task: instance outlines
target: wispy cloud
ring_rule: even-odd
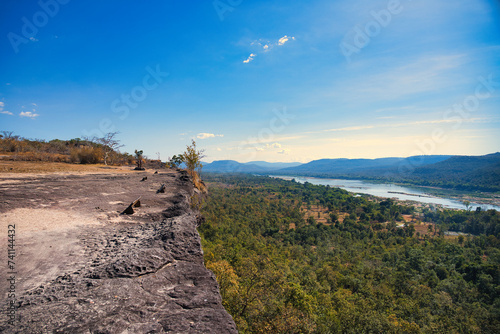
[[[304,134],[317,134],[329,132],[352,131],[357,131],[370,129],[391,128],[401,128],[415,126],[419,125],[442,124],[453,124],[457,123],[457,119],[437,119],[433,120],[415,121],[410,122],[402,123],[376,124],[378,125],[365,125],[348,127],[328,129],[321,130],[315,131],[304,132]],[[466,123],[482,123],[491,120],[487,118],[471,118],[469,119],[462,119],[461,122]]]
[[[270,143],[272,144],[266,143],[265,145],[254,148],[258,151],[263,151],[273,149],[278,149],[282,147],[283,146],[279,143],[277,142],[273,143]]]
[[[299,139],[304,138],[304,135],[294,135],[292,136],[273,136],[273,138],[265,139],[264,138],[258,139],[250,139],[246,141],[242,142],[238,142],[239,145],[237,147],[252,145],[256,145],[266,143],[271,143],[275,142],[276,143],[286,141],[295,140]]]
[[[291,150],[289,149],[284,149],[276,153],[281,154],[285,154],[285,155],[290,153]]]
[[[243,63],[249,63],[254,60],[254,59],[256,55],[257,54],[251,53],[249,57],[245,60],[244,59]]]
[[[266,52],[264,53],[271,51],[274,47],[278,47],[282,46],[286,43],[291,40],[295,40],[295,37],[286,35],[274,41],[265,40],[261,39],[254,41],[249,45],[256,47],[257,47],[258,51],[253,52],[247,59],[242,62],[248,64],[249,63],[254,60],[254,59],[257,55],[257,53],[255,52],[261,51]]]
[[[375,127],[371,125],[367,125],[365,126],[357,126],[340,128],[323,130],[323,132],[329,132],[346,131],[355,131],[374,128]]]
[[[5,111],[3,110],[5,105],[4,102],[0,101],[0,114],[13,115],[13,113],[9,111],[5,110]]]
[[[198,139],[205,139],[217,137],[224,137],[224,135],[222,134],[203,133],[199,133],[197,136]]]
[[[352,71],[352,75],[329,87],[325,95],[343,101],[357,101],[361,95],[365,101],[380,102],[389,107],[377,109],[376,112],[388,112],[409,111],[418,107],[412,105],[399,108],[390,106],[387,102],[393,102],[403,98],[414,97],[427,93],[444,92],[452,92],[466,80],[460,73],[460,69],[470,60],[467,54],[447,54],[421,55],[412,59],[407,59],[405,63],[395,59],[394,64],[389,64],[378,58],[372,59],[357,63],[356,67]],[[381,62],[384,66],[378,66]]]
[[[27,112],[20,112],[19,116],[22,117],[26,117],[34,119],[35,118],[39,116],[40,115],[33,112],[29,111]]]

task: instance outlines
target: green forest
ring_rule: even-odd
[[[486,211],[434,210],[399,204],[389,199],[379,199],[353,195],[341,189],[257,176],[203,174],[209,189],[209,195],[201,211],[207,221],[199,227],[207,267],[214,272],[219,283],[224,306],[233,317],[241,333],[498,333],[500,326],[500,214],[493,210]],[[447,236],[447,231],[463,232],[457,236]]]

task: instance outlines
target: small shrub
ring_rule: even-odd
[[[103,156],[102,148],[95,148],[91,146],[80,146],[82,147],[74,148],[70,149],[70,156],[71,162],[75,163],[86,164],[95,164],[100,162]]]
[[[201,160],[205,157],[204,152],[204,150],[197,151],[196,144],[194,140],[192,140],[192,144],[186,147],[186,151],[182,155],[184,163],[185,163],[188,170],[192,172],[197,170],[201,172],[202,165]]]

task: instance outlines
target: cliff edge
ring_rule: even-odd
[[[15,247],[2,246],[0,253],[3,264],[0,291],[4,301],[0,318],[0,332],[7,333],[237,333],[236,327],[231,317],[222,306],[218,285],[212,272],[205,268],[199,235],[196,229],[203,219],[191,206],[191,198],[200,195],[184,171],[164,171],[156,174],[150,172],[86,174],[79,175],[62,173],[44,175],[22,174],[0,174],[0,210],[3,238]],[[127,206],[139,198],[139,206],[133,207],[134,214],[122,214]],[[13,267],[7,268],[7,260],[11,255]],[[158,192],[164,183],[164,192]]]

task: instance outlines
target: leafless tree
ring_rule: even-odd
[[[7,131],[3,130],[5,131],[0,131],[1,134],[1,138],[6,139],[12,139],[16,140],[20,138],[19,137],[18,135],[14,135],[14,132],[12,131]]]
[[[103,146],[104,156],[104,161],[105,165],[107,165],[108,159],[111,153],[118,151],[119,148],[125,146],[119,143],[121,142],[115,138],[120,133],[118,132],[109,132],[111,133],[107,133],[101,138],[96,138],[95,141]]]

